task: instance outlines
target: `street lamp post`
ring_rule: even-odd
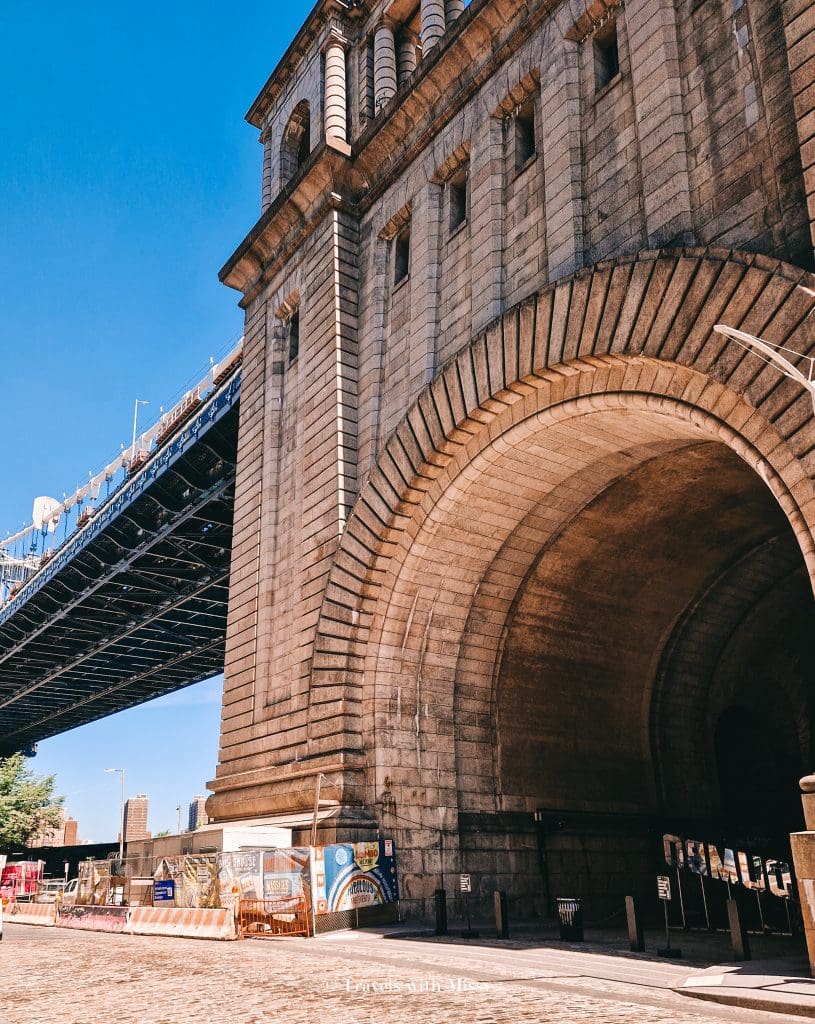
[[[134,406],[133,432],[132,436],[131,459],[131,463],[135,462],[136,454],[136,440],[137,428],[138,410],[140,405],[146,405],[150,403],[146,400],[142,400],[136,399]]]
[[[125,768],[107,768],[103,770],[107,773],[120,773],[121,792],[120,805],[120,826],[119,849],[119,860],[123,861],[124,834],[125,788]]]

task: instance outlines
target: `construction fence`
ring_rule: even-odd
[[[131,877],[127,860],[91,860],[81,863],[73,915],[80,921],[92,916],[90,908],[140,908],[227,911],[235,921],[237,932],[245,936],[310,935],[333,929],[360,926],[369,914],[377,922],[398,919],[399,891],[395,844],[390,839],[316,847],[257,849],[159,858],[151,877]],[[120,924],[111,922],[109,928],[118,930]]]

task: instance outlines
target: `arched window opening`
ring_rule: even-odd
[[[281,148],[281,173],[282,185],[286,184],[306,162],[311,152],[310,135],[310,107],[307,101],[301,101],[295,108],[284,130]]]

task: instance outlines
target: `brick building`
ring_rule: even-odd
[[[149,799],[146,794],[139,794],[126,800],[124,808],[124,839],[125,843],[149,839],[152,834],[147,830]]]
[[[704,822],[781,835],[800,824],[796,781],[813,760],[812,597],[815,445],[811,398],[800,386],[713,329],[720,322],[804,353],[813,347],[815,208],[815,7],[803,0],[473,0],[320,0],[248,112],[263,145],[261,216],[220,274],[240,295],[246,318],[238,473],[221,747],[208,810],[218,820],[306,813],[322,775],[322,838],[391,834],[400,847],[403,897],[417,911],[459,870],[471,873],[477,894],[507,887],[525,911],[540,910],[552,895],[580,892],[598,913],[652,878],[648,838],[660,822]]]

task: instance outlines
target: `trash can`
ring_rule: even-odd
[[[561,941],[582,942],[584,938],[582,900],[578,898],[556,898],[557,910],[559,920],[560,936]]]

